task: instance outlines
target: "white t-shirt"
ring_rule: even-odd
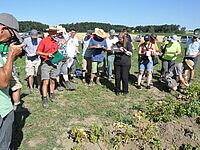
[[[68,57],[72,57],[71,58],[75,57],[77,52],[76,51],[76,47],[78,47],[79,46],[78,39],[77,37],[72,38],[70,37],[69,41],[67,43],[67,51]]]
[[[107,46],[110,51],[111,49],[111,47],[118,42],[118,38],[114,36],[114,38],[108,37],[106,40]]]

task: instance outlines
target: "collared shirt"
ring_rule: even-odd
[[[45,38],[41,40],[41,41],[37,49],[37,52],[49,53],[53,53],[51,54],[55,53],[58,49],[58,44],[54,39],[49,36]],[[50,59],[46,56],[42,55],[41,56],[44,60],[48,60]]]
[[[7,88],[3,88],[5,89],[0,89],[0,114],[3,119],[7,114],[13,110],[13,108],[11,100],[9,94],[9,89]],[[0,56],[0,67],[3,67],[5,64],[3,59],[1,55]]]
[[[187,47],[185,48],[187,48],[186,52],[186,56],[190,56],[198,54],[200,51],[200,43],[197,41],[193,42],[188,43]]]
[[[41,38],[32,39],[34,40],[33,42],[31,37],[29,37],[24,39],[23,43],[25,46],[26,55],[28,56],[32,56],[36,55],[36,51],[39,44],[41,40]]]

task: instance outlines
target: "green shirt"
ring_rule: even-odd
[[[176,55],[175,54],[179,52],[181,52],[181,47],[179,43],[177,42],[169,42],[166,47],[164,55],[163,54],[163,59],[168,60],[175,60],[176,59]]]
[[[7,88],[3,89],[0,89],[0,114],[3,119],[7,114],[13,110],[13,108],[9,94],[9,89]],[[5,64],[1,55],[0,56],[0,67],[3,67]]]
[[[8,45],[6,44],[0,44],[0,54],[3,56],[7,56],[8,54]]]

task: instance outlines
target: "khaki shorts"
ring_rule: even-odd
[[[22,88],[22,85],[19,80],[18,76],[14,73],[12,73],[12,76],[10,82],[10,87],[12,91],[15,91]]]
[[[30,61],[31,60],[26,60],[26,68],[25,66],[26,75],[29,76],[37,75],[39,66],[41,62],[39,58],[38,60]]]
[[[103,70],[103,62],[92,62],[92,73],[96,73],[100,71],[101,70]]]
[[[51,78],[52,79],[56,79],[58,75],[57,66],[55,65],[49,64],[51,63],[44,62],[41,66],[41,80],[49,80]]]
[[[82,70],[87,71],[89,74],[91,71],[92,63],[91,58],[83,58],[82,63]]]

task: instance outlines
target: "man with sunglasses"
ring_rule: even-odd
[[[13,107],[11,101],[9,94],[8,88],[10,81],[11,75],[12,77],[13,62],[16,60],[17,56],[21,54],[23,45],[19,43],[22,42],[22,41],[18,32],[19,32],[19,26],[18,22],[15,17],[10,14],[4,13],[0,13],[0,52],[1,50],[0,57],[0,108],[0,149],[4,150],[8,150],[11,142],[12,130],[12,126],[14,119]],[[7,61],[3,60],[4,51],[5,52],[7,52]],[[21,45],[16,45],[15,46],[16,42]]]

